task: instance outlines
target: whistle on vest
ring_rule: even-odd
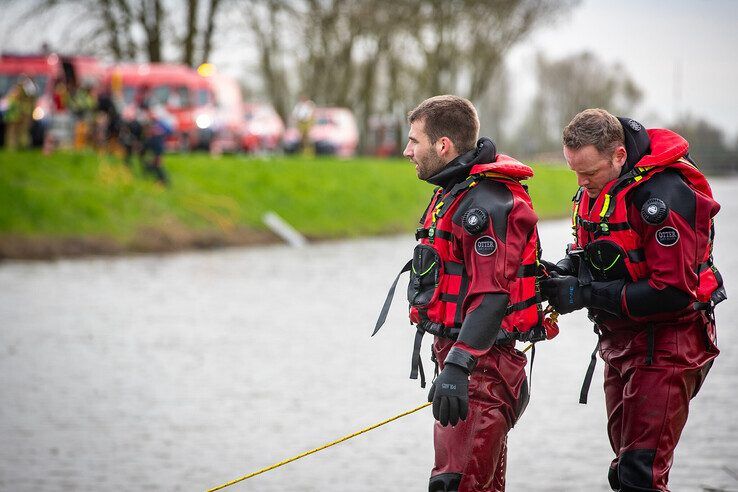
[[[549,305],[544,312],[544,318],[542,324],[545,331],[546,339],[551,340],[559,334],[560,330],[558,326],[558,321],[559,313],[553,310],[553,308]],[[550,316],[545,316],[547,313]]]

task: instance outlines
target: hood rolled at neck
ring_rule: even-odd
[[[427,182],[445,189],[449,188],[455,184],[464,180],[469,174],[472,167],[477,164],[490,163],[495,161],[497,156],[497,150],[493,141],[487,137],[483,137],[478,140],[475,148],[465,153],[458,156],[450,162],[440,171],[426,180]]]
[[[627,157],[626,162],[621,172],[622,175],[628,172],[645,156],[651,151],[651,142],[646,129],[638,122],[630,118],[624,117],[617,117],[621,124],[624,130],[625,146]]]

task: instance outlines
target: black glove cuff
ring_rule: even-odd
[[[606,282],[592,282],[589,294],[590,298],[586,305],[590,307],[606,311],[617,316],[622,316],[622,303],[621,301],[622,291],[625,285],[625,280],[618,280]]]
[[[461,367],[468,375],[472,372],[477,362],[477,358],[460,348],[456,347],[452,347],[445,359],[444,364],[452,364]]]

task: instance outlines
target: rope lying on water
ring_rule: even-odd
[[[375,424],[345,436],[323,445],[256,471],[215,487],[207,490],[207,492],[214,492],[277,468],[340,443],[389,423],[393,421],[421,410],[433,404],[428,402]],[[522,352],[527,352],[534,344],[529,344]]]

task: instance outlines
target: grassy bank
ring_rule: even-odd
[[[431,187],[417,180],[413,167],[403,160],[353,159],[347,161],[329,158],[225,156],[216,159],[204,154],[166,156],[165,162],[172,179],[172,187],[166,189],[143,177],[137,169],[131,170],[114,157],[99,157],[92,153],[61,152],[49,157],[33,152],[4,152],[0,153],[0,257],[45,257],[74,254],[172,250],[183,248],[266,242],[275,240],[260,221],[265,211],[274,211],[307,236],[313,238],[340,238],[412,231],[427,201]],[[536,177],[529,182],[537,212],[544,218],[566,215],[575,184],[573,175],[563,167],[535,166]]]

